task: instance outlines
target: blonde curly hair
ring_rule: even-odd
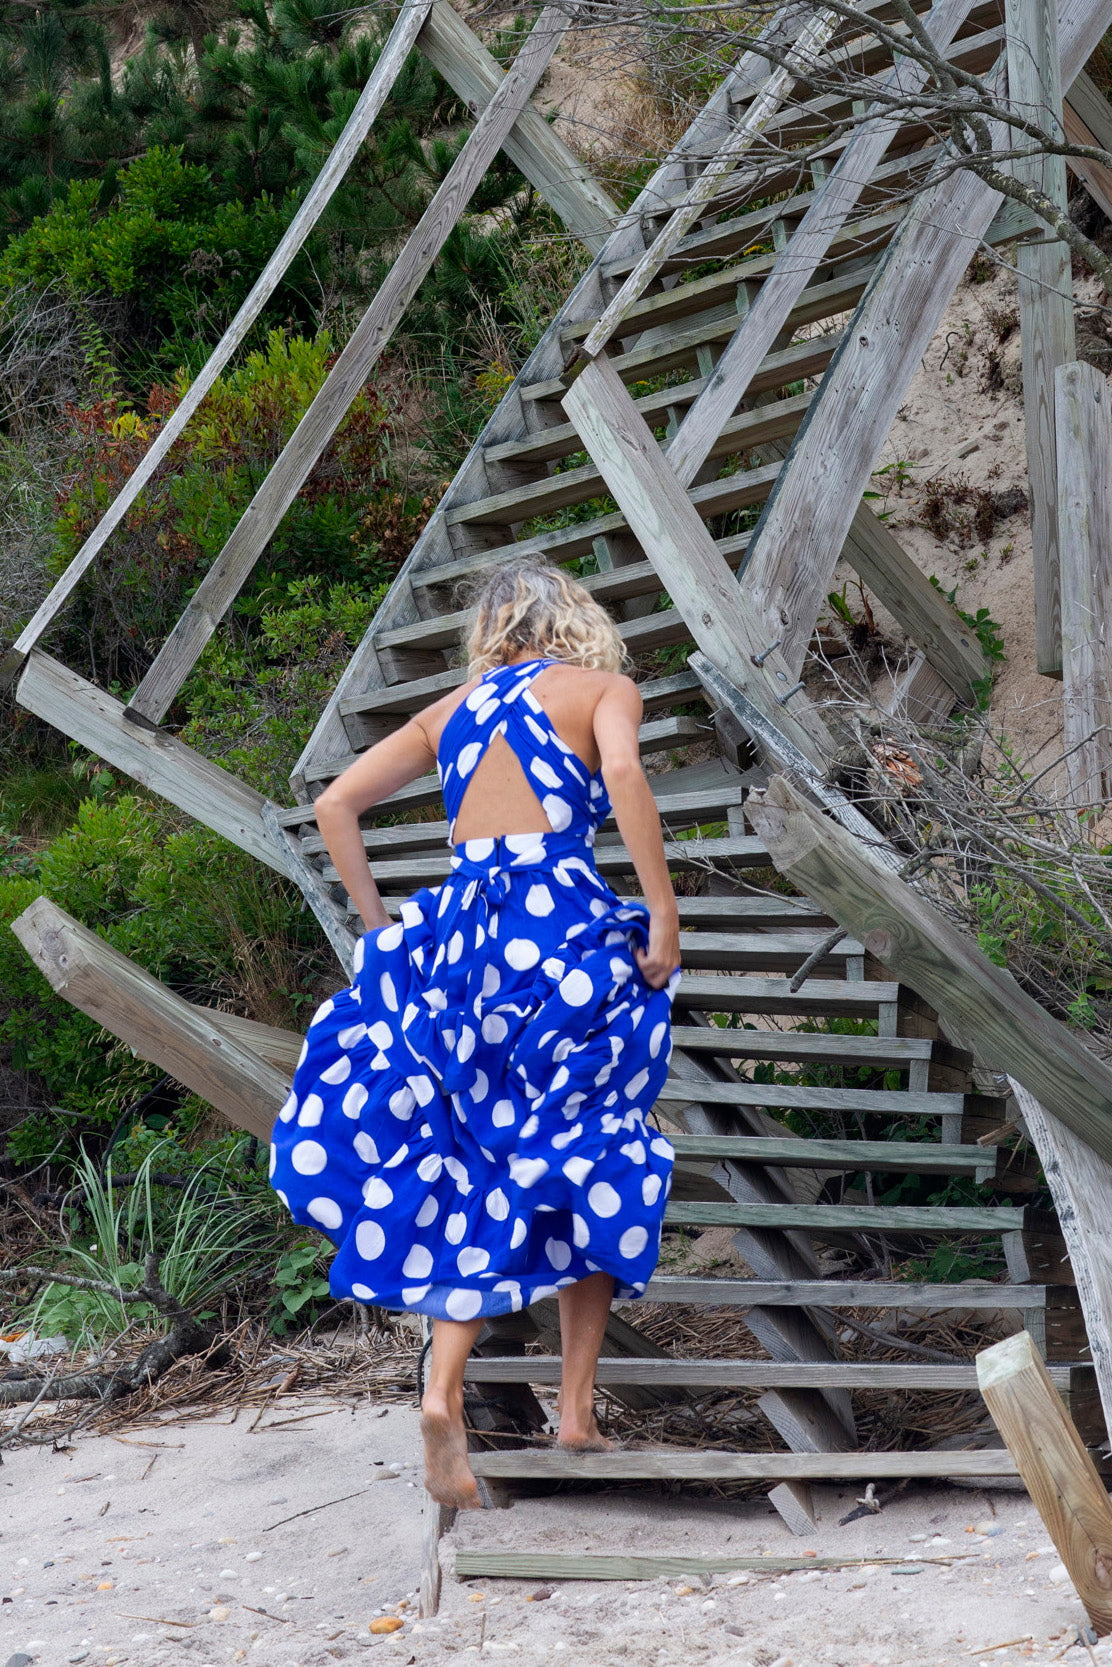
[[[620,672],[626,663],[625,649],[613,620],[584,587],[563,570],[538,560],[519,560],[498,567],[473,596],[470,619],[464,638],[470,676],[477,676],[533,648],[540,657],[555,659],[588,669]]]

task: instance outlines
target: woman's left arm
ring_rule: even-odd
[[[419,716],[388,737],[370,748],[324,790],[314,803],[317,824],[330,857],[367,930],[375,930],[390,923],[368,863],[359,822],[360,815],[435,765],[435,751]]]

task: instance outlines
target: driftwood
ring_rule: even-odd
[[[81,1371],[46,1377],[32,1373],[6,1374],[0,1381],[0,1407],[38,1401],[92,1399],[111,1402],[150,1385],[180,1360],[192,1355],[206,1354],[214,1367],[230,1364],[230,1352],[217,1342],[213,1328],[202,1325],[162,1284],[159,1278],[159,1257],[153,1251],[145,1258],[143,1280],[134,1290],[126,1290],[111,1283],[30,1266],[0,1270],[0,1281],[7,1283],[35,1279],[108,1295],[124,1304],[148,1303],[172,1324],[169,1333],[148,1343],[136,1358],[111,1372]]]

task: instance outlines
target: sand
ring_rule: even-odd
[[[942,1667],[971,1662],[985,1646],[1030,1639],[986,1657],[991,1663],[1051,1662],[1085,1616],[1026,1495],[940,1487],[908,1489],[877,1515],[838,1527],[859,1489],[821,1489],[814,1538],[795,1540],[763,1500],[742,1504],[628,1491],[519,1501],[510,1508],[464,1516],[443,1543],[444,1595],[438,1618],[417,1619],[421,1499],[416,1410],[403,1406],[335,1406],[289,1396],[251,1429],[254,1414],[145,1426],[122,1436],[79,1436],[69,1451],[33,1448],[6,1453],[0,1476],[0,1667],[22,1652],[44,1667],[83,1661],[98,1667],[216,1667],[242,1661],[257,1667],[320,1667],[374,1653],[384,1662],[434,1664],[474,1656],[538,1667],[559,1660],[638,1667],[681,1667],[700,1662],[776,1667]],[[902,1566],[791,1574],[557,1585],[548,1598],[538,1581],[457,1582],[451,1571],[455,1545],[519,1550],[664,1552],[680,1554],[896,1556]],[[398,1633],[372,1636],[368,1624],[383,1613],[404,1618]],[[1086,1664],[1090,1651],[1079,1644],[1061,1659]],[[1111,1643],[1094,1651],[1097,1662],[1112,1662]]]

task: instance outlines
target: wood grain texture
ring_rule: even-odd
[[[134,962],[43,897],[39,898],[12,923],[12,929],[55,991],[124,1042],[140,1057],[158,1064],[170,1076],[207,1100],[233,1123],[268,1141],[275,1117],[288,1092],[289,1077],[220,1023],[220,1017],[183,1000]]]
[[[599,359],[588,365],[572,384],[562,404],[624,513],[627,521],[702,651],[717,665],[730,668],[756,706],[821,770],[833,755],[833,742],[824,724],[800,691],[790,709],[782,702],[793,684],[779,654],[770,648],[761,625],[678,480],[660,456],[656,442],[609,360]],[[754,663],[764,653],[762,665]]]
[[[992,222],[1001,196],[972,175],[960,174],[922,190],[886,251],[818,392],[753,535],[744,580],[771,625],[785,632],[785,655],[793,671],[802,665],[812,628],[852,518],[910,380],[969,261],[971,250]],[[1062,0],[1058,14],[1062,84],[1069,86],[1108,24],[1102,0]],[[987,78],[1001,92],[1001,76]]]
[[[1067,138],[1072,144],[1112,150],[1112,110],[1105,96],[1087,72],[1082,70],[1074,80],[1062,112],[1063,124]],[[1082,181],[1090,194],[1108,217],[1112,219],[1112,170],[1092,160],[1072,156],[1066,164]]]
[[[513,125],[524,108],[570,22],[570,15],[551,5],[541,13],[512,67],[479,117],[466,142],[319,391],[163,645],[128,706],[130,711],[152,722],[160,721],[283,517],[326,448]]]
[[[756,1204],[677,1202],[666,1207],[665,1222],[674,1225],[769,1227],[785,1230],[799,1229],[818,1236],[846,1231],[908,1233],[926,1236],[967,1233],[996,1234],[1023,1230],[1025,1210],[1008,1206],[977,1207],[945,1206]]]
[[[1100,1156],[1112,1162],[1112,1071],[1046,1011],[906,883],[879,869],[865,850],[832,822],[821,817],[781,778],[775,778],[766,793],[752,795],[746,805],[750,822],[767,844],[776,867],[859,937],[878,960],[937,1010],[948,1035],[972,1041],[986,1062],[1001,1064]]]
[[[1098,1636],[1112,1632],[1112,1509],[1106,1489],[1029,1336],[1023,1331],[977,1355],[977,1372],[982,1395],[1046,1529],[1055,1544]]]
[[[270,840],[262,823],[263,796],[211,761],[168,734],[126,722],[122,703],[38,650],[32,650],[18,685],[17,697],[21,705],[140,784],[163,797],[273,869],[289,874],[281,853]]]
[[[986,1160],[986,1150],[977,1146],[957,1146],[907,1141],[828,1140],[819,1138],[780,1138],[754,1135],[718,1136],[670,1135],[678,1157],[732,1157],[746,1161],[854,1172],[949,1173],[991,1174],[995,1168],[995,1159]],[[690,1099],[690,1085],[685,1092]]]
[[[833,1556],[791,1557],[708,1557],[687,1553],[626,1556],[584,1553],[483,1551],[460,1547],[456,1552],[455,1571],[458,1578],[503,1578],[546,1580],[648,1580],[748,1572],[775,1574],[803,1571],[883,1567],[905,1561],[897,1558],[850,1558]],[[924,1558],[916,1562],[951,1562],[951,1558]]]
[[[1112,795],[1112,412],[1106,378],[1089,363],[1060,364],[1056,374],[1055,420],[1057,440],[1057,545],[1061,566],[1061,633],[1065,746],[1071,796],[1077,807],[1102,806]]]
[[[39,642],[188,423],[232,355],[245,338],[344,177],[378,115],[430,11],[433,0],[405,0],[390,35],[349,118],[267,264],[204,365],[114,500],[14,643],[0,670],[5,682],[21,667],[28,653]]]
[[[1112,1197],[1112,1164],[1093,1151],[1021,1084],[1013,1081],[1012,1086],[1030,1138],[1038,1153],[1056,1209],[1084,1319],[1088,1343],[1107,1429],[1112,1435],[1112,1242],[1108,1231],[1109,1201]]]
[[[1028,489],[1033,544],[1037,668],[1044,676],[1062,675],[1060,559],[1055,427],[1055,374],[1059,366],[1076,359],[1071,258],[1068,246],[1045,232],[1019,244],[1016,258],[1019,297]],[[1009,102],[1019,113],[1059,139],[1064,138],[1055,0],[1005,0]],[[1067,205],[1065,158],[1038,150],[1009,164],[1014,176],[1044,193],[1062,209]],[[1014,147],[1022,150],[1028,142],[1022,134],[1013,136]]]
[[[1015,1461],[1006,1450],[899,1452],[743,1453],[707,1449],[696,1452],[675,1448],[645,1449],[598,1454],[567,1454],[554,1449],[525,1449],[471,1454],[470,1459],[475,1475],[626,1481],[672,1479],[711,1481],[753,1481],[790,1479],[877,1480],[888,1477],[1017,1476]]]
[[[346,978],[350,981],[354,975],[354,951],[357,932],[362,923],[356,920],[349,925],[344,908],[332,898],[319,873],[306,858],[302,843],[280,824],[276,807],[268,801],[263,806],[261,818],[265,832],[321,924]]]
[[[987,1309],[1046,1306],[1049,1287],[1038,1285],[1011,1286],[1005,1283],[972,1280],[953,1284],[894,1281],[797,1280],[777,1282],[758,1279],[693,1279],[659,1275],[650,1280],[645,1300],[737,1306],[751,1305],[897,1309],[943,1311],[948,1308]]]
[[[950,1392],[978,1388],[978,1368],[975,1361],[951,1365],[896,1362],[785,1362],[742,1359],[700,1359],[634,1360],[604,1357],[599,1359],[596,1380],[601,1386],[616,1383],[659,1383],[695,1388],[835,1388]],[[560,1356],[472,1357],[465,1369],[465,1379],[474,1382],[524,1382],[541,1385],[559,1384],[563,1364]],[[1055,1389],[1069,1390],[1075,1370],[1088,1372],[1090,1368],[1058,1364],[1046,1369]]]

